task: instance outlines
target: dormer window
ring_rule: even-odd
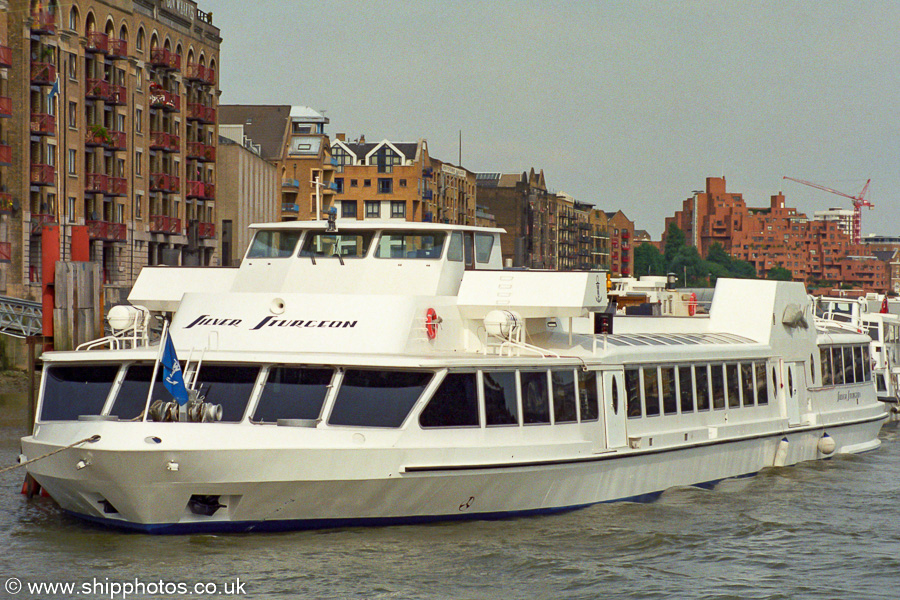
[[[378,173],[392,173],[393,169],[393,166],[401,164],[401,157],[391,148],[387,146],[382,146],[369,158],[369,164],[377,166]]]

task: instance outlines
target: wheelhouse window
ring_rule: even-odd
[[[479,427],[478,403],[476,373],[449,373],[436,391],[419,417],[420,426],[424,428],[455,427]]]
[[[463,262],[463,237],[461,232],[457,231],[451,234],[448,250],[447,259],[448,261],[459,262]]]
[[[740,366],[741,386],[743,406],[750,407],[754,405],[754,393],[753,374],[754,372],[752,363],[742,363]]]
[[[494,242],[494,236],[490,234],[476,233],[475,236],[475,259],[477,263],[484,264],[489,263]]]
[[[664,367],[660,369],[663,407],[663,411],[667,415],[677,414],[677,406],[675,382],[675,369],[672,367]]]
[[[301,231],[285,230],[261,230],[256,233],[247,253],[247,258],[286,258],[292,256],[294,250],[301,235]]]
[[[740,384],[738,376],[738,364],[727,364],[725,368],[726,372],[728,403],[729,408],[737,408],[741,406],[740,395]]]
[[[597,386],[598,376],[596,371],[586,371],[578,370],[578,392],[581,416],[581,422],[598,420],[599,414],[599,402],[597,390]],[[617,396],[617,391],[614,387],[614,392]],[[615,384],[615,378],[612,383]],[[616,398],[616,407],[618,402]]]
[[[391,428],[399,428],[433,376],[430,372],[367,370],[346,370],[328,421],[330,425]]]
[[[132,420],[141,416],[145,408],[151,379],[153,372],[153,364],[133,364],[128,367],[109,414],[118,416],[120,420]],[[168,403],[175,400],[162,384],[163,376],[163,370],[158,368],[153,390],[150,395],[151,401],[160,400]]]
[[[643,389],[645,413],[646,416],[660,416],[660,401],[657,369],[654,367],[642,368]]]
[[[517,392],[515,371],[493,371],[483,373],[483,391],[487,426],[514,425],[518,424]]]
[[[679,395],[681,410],[682,413],[690,413],[694,411],[694,396],[692,372],[692,367],[688,365],[683,365],[678,367],[679,389]]]
[[[440,258],[446,236],[444,232],[386,231],[381,234],[375,250],[375,258],[434,259]]]
[[[307,236],[300,253],[300,257],[326,257],[339,256],[345,258],[365,258],[373,237],[373,232],[348,232],[342,233],[310,232]]]
[[[523,370],[520,374],[522,401],[523,424],[550,424],[550,410],[547,377],[547,371],[530,372]]]
[[[47,369],[40,417],[39,421],[60,421],[77,420],[80,415],[100,415],[119,369],[119,365],[81,365],[79,366],[55,366]]]
[[[225,365],[213,365],[203,364],[196,379],[197,387],[201,396],[205,396],[205,402],[221,405],[223,411],[222,422],[238,422],[242,420],[252,390],[256,382],[259,368],[255,366]]]
[[[275,423],[279,419],[318,419],[333,375],[333,369],[272,367],[269,372],[258,403],[251,418],[255,422]]]

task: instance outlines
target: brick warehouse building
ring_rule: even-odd
[[[812,287],[844,284],[870,291],[885,291],[889,283],[888,271],[884,263],[871,254],[864,245],[852,243],[848,234],[841,230],[839,223],[832,220],[811,220],[794,208],[786,206],[784,194],[771,196],[769,207],[748,207],[740,194],[726,191],[725,178],[707,178],[705,192],[698,192],[684,201],[682,209],[666,219],[666,232],[672,223],[684,231],[687,243],[695,246],[704,257],[714,242],[720,243],[731,256],[750,262],[761,277],[776,266],[790,270],[794,280],[804,282]]]
[[[202,12],[192,0],[115,0],[62,3],[32,0],[9,0],[10,11],[0,14],[7,31],[0,43],[8,49],[9,65],[1,93],[0,110],[13,107],[1,130],[10,147],[10,163],[0,174],[0,243],[9,244],[8,262],[0,267],[0,293],[27,298],[39,297],[42,224],[59,223],[62,259],[68,260],[73,228],[87,227],[91,260],[101,264],[107,301],[121,301],[142,266],[149,264],[214,264],[216,243],[215,170],[217,83],[220,37],[209,13]]]

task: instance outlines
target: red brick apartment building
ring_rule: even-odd
[[[786,204],[782,193],[771,196],[769,207],[748,207],[740,193],[727,192],[725,178],[707,178],[705,191],[696,193],[684,201],[682,209],[666,219],[666,231],[672,223],[684,230],[687,243],[695,246],[704,257],[713,243],[719,242],[731,256],[750,262],[761,276],[777,266],[790,270],[794,279],[815,286],[830,284],[858,287],[870,291],[885,291],[889,283],[888,267],[863,245],[853,244],[849,236],[833,221],[811,219]]]

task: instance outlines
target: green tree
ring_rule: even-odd
[[[728,255],[721,243],[717,242],[713,242],[710,246],[707,253],[706,260],[720,265],[725,268],[726,272],[730,271],[733,258]]]
[[[666,264],[670,267],[678,254],[686,247],[686,238],[684,233],[676,224],[670,224],[666,236],[664,248],[664,255]]]
[[[786,268],[779,266],[777,266],[770,269],[769,270],[766,275],[766,278],[771,280],[786,281],[792,281],[792,272]]]
[[[634,276],[651,275],[666,275],[666,264],[663,255],[654,245],[644,242],[634,250]]]
[[[732,277],[739,278],[753,279],[757,277],[757,273],[752,263],[742,260],[734,260],[733,258],[730,271]]]
[[[708,270],[706,266],[706,262],[700,256],[696,248],[692,246],[684,246],[669,264],[669,270],[675,274],[681,281],[687,275],[687,281],[683,283],[686,286],[692,286],[705,285],[707,280]]]

